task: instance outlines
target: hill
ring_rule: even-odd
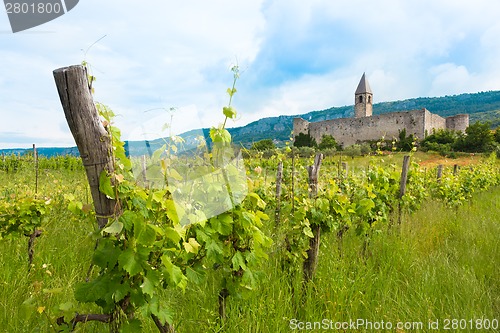
[[[470,114],[470,124],[479,121],[492,121],[492,129],[500,125],[500,91],[488,91],[490,92],[470,93],[450,96],[438,97],[423,97],[398,101],[385,102],[374,104],[373,110],[373,114],[377,114],[425,108],[434,113],[444,117],[465,113]],[[233,137],[233,141],[247,146],[262,139],[272,138],[280,144],[288,139],[293,128],[293,118],[300,117],[311,122],[315,122],[320,121],[354,116],[354,107],[352,106],[334,107],[319,111],[313,111],[302,115],[288,116],[283,116],[264,118],[242,127],[231,128],[229,130]]]
[[[500,91],[487,91],[489,92],[470,93],[440,97],[425,97],[396,101],[377,103],[373,105],[373,114],[377,114],[425,108],[434,113],[444,117],[465,113],[470,114],[470,123],[490,121],[493,129],[500,126]],[[349,106],[335,107],[318,111],[312,111],[304,114],[291,116],[281,116],[264,118],[241,127],[228,128],[235,143],[248,147],[254,142],[264,139],[272,138],[280,146],[290,138],[293,127],[293,118],[300,117],[311,122],[322,121],[332,119],[350,117],[354,117],[354,106]],[[159,139],[149,142],[127,142],[129,151],[134,155],[145,154],[158,148],[164,143],[165,139]],[[180,134],[186,141],[185,145],[187,150],[197,145],[196,137],[201,134],[208,140],[208,129],[199,129]],[[76,147],[69,148],[39,148],[38,151],[41,156],[50,156],[71,154],[78,155]],[[0,154],[23,154],[33,149],[2,149]]]
[[[79,156],[79,153],[77,147],[49,147],[47,148],[37,147],[37,152],[39,156],[51,157],[58,156],[67,156],[65,155]],[[0,155],[22,155],[33,152],[33,149],[23,149],[0,149]]]

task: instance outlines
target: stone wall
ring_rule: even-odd
[[[308,134],[309,130],[309,122],[301,118],[294,118],[293,121],[293,135],[296,136],[301,133],[306,134]]]
[[[294,118],[294,135],[301,133],[310,134],[320,144],[323,135],[332,135],[338,143],[345,147],[353,144],[360,143],[364,141],[374,141],[379,140],[383,137],[390,140],[398,137],[401,130],[406,129],[406,134],[415,136],[419,139],[423,139],[427,134],[431,134],[434,129],[448,129],[464,131],[468,125],[469,121],[468,115],[457,115],[452,117],[444,118],[431,112],[425,109],[387,113],[369,117],[353,118],[343,118],[311,123],[301,118]]]
[[[431,134],[432,134],[433,130],[441,129],[445,129],[446,127],[446,120],[440,116],[432,113],[425,109],[425,115],[424,130],[422,134],[417,136],[418,139],[423,139],[426,135]]]
[[[337,142],[345,147],[353,144],[371,140],[379,140],[383,137],[387,139],[397,138],[401,129],[406,129],[407,135],[413,134],[421,138],[425,135],[424,125],[426,110],[414,110],[412,111],[388,113],[369,117],[357,118],[347,118],[337,119],[314,123],[309,123],[309,131],[311,135],[317,142],[321,142],[321,138],[325,134],[333,135]]]
[[[457,114],[459,115],[451,116],[446,118],[446,128],[452,130],[465,132],[466,129],[469,125],[469,115],[467,114]]]

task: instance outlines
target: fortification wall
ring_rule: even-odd
[[[293,121],[293,135],[296,136],[300,133],[308,134],[309,130],[309,122],[301,118],[294,118]]]
[[[422,140],[427,134],[431,134],[434,129],[446,129],[465,131],[469,124],[469,116],[465,114],[444,118],[430,112],[424,108],[424,109],[382,114],[369,117],[353,118],[343,118],[311,123],[301,118],[295,118],[293,122],[294,130],[294,135],[301,133],[310,134],[320,144],[323,135],[332,135],[338,143],[345,147],[354,144],[366,141],[380,140],[383,136],[386,139],[398,138],[400,130],[406,129],[407,135],[413,135]]]
[[[433,130],[441,129],[445,129],[447,127],[446,124],[446,119],[436,114],[434,114],[425,109],[424,108],[425,112],[425,113],[424,133],[423,134],[418,136],[419,140],[424,138],[426,134],[432,134]]]
[[[425,132],[424,128],[426,109],[403,112],[396,112],[360,118],[343,118],[314,123],[309,123],[309,131],[311,136],[319,143],[324,134],[332,135],[337,141],[337,142],[345,147],[359,142],[371,140],[378,140],[382,138],[391,139],[399,136],[399,131],[406,128],[407,135],[413,134],[423,139]]]
[[[446,128],[452,130],[465,132],[466,129],[469,125],[469,115],[467,114],[459,114],[457,115],[448,117],[445,119],[446,123]]]

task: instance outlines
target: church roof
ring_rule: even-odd
[[[356,90],[355,94],[370,93],[372,94],[372,91],[370,86],[367,80],[366,81],[365,73],[363,73],[363,75],[360,81]]]

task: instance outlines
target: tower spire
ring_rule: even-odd
[[[370,86],[366,78],[365,73],[363,73],[363,74],[356,90],[355,94],[357,94],[368,93],[373,94]]]

